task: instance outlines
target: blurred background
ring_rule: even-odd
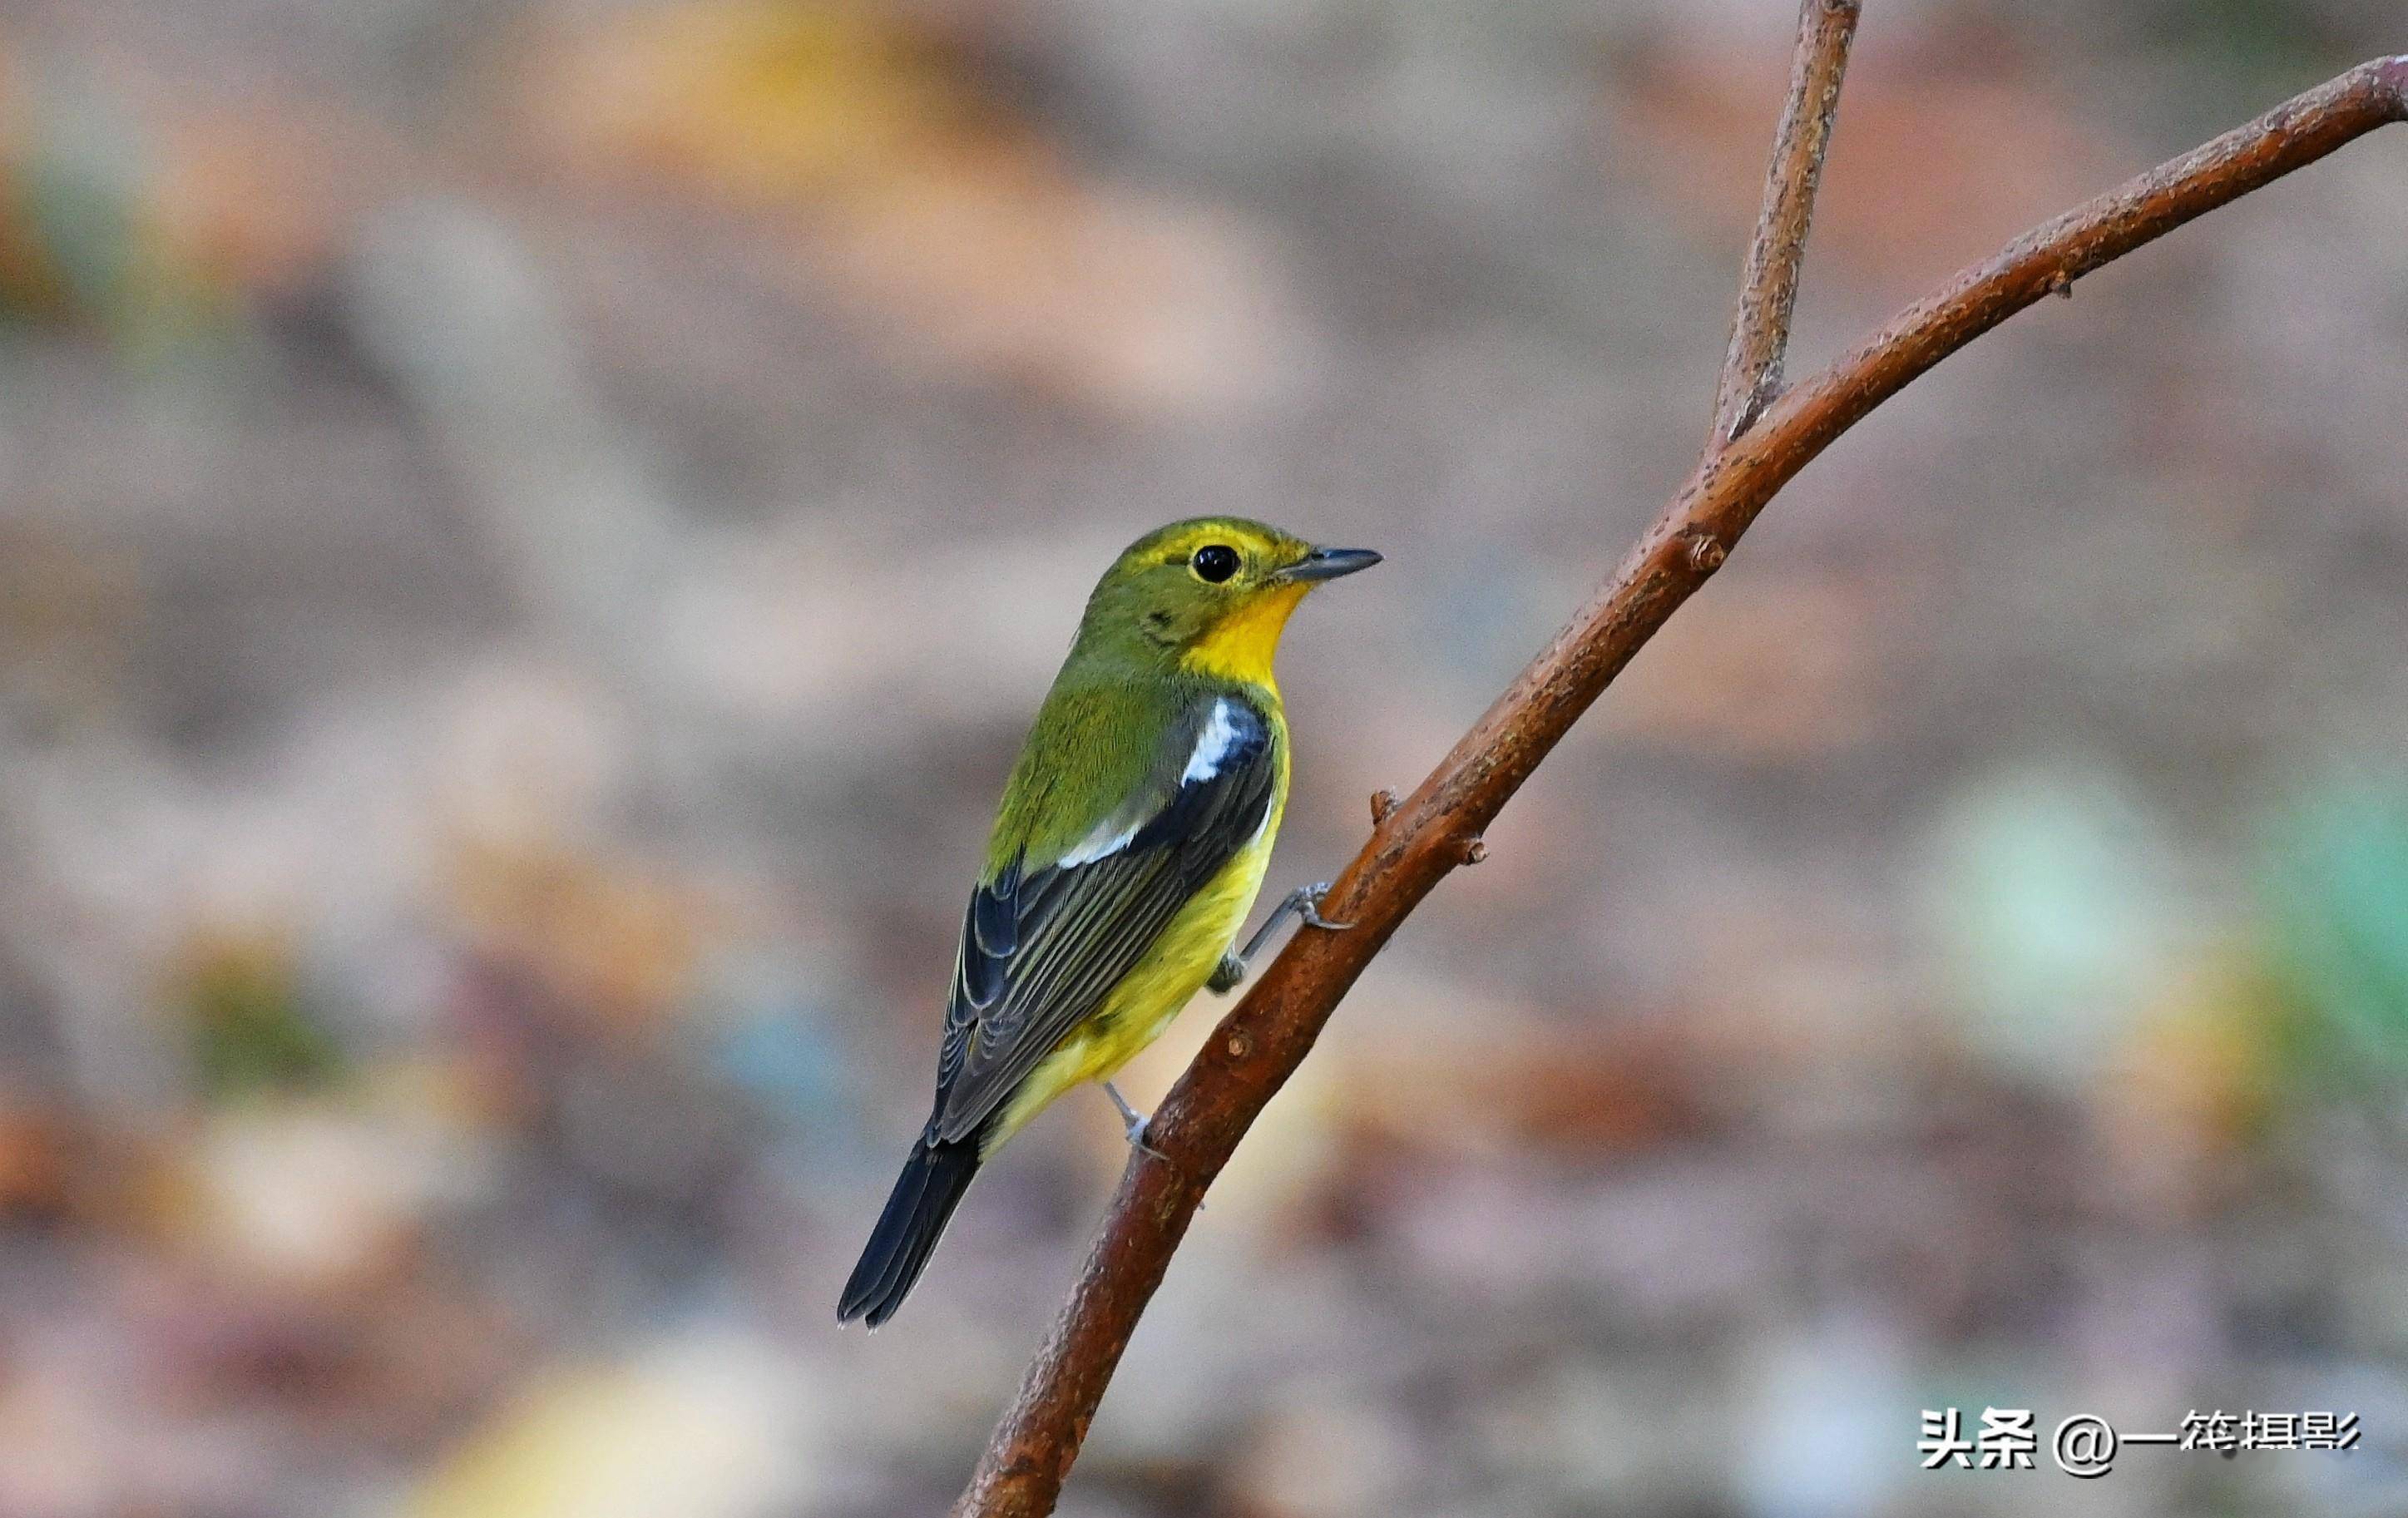
[[[876,1339],[835,1328],[832,1302],[924,1110],[953,940],[995,794],[1094,577],[1128,538],[1185,513],[1240,511],[1389,557],[1300,614],[1284,658],[1299,764],[1272,885],[1329,877],[1365,836],[1372,790],[1411,787],[1621,553],[1694,460],[1788,56],[1791,0],[10,0],[0,7],[0,1514],[7,1518],[779,1518],[939,1511],[1060,1302],[1125,1155],[1108,1103],[1074,1094],[988,1170],[906,1312]],[[1813,465],[1375,966],[1214,1192],[1107,1398],[1064,1510],[1078,1515],[2396,1514],[2408,1510],[2408,140],[2386,133],[2111,268],[1955,359]],[[1868,7],[1807,272],[1799,372],[2019,229],[2408,36],[2353,0],[1878,0]],[[2127,1449],[2111,1477],[1918,1469],[1919,1410],[1956,1405],[2172,1432],[2191,1410],[2358,1411],[2353,1454]],[[1219,1012],[1207,997],[1125,1083],[1150,1106]]]

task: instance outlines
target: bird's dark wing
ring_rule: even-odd
[[[1052,864],[1025,870],[1018,858],[975,892],[968,909],[939,1060],[938,1105],[926,1136],[931,1142],[959,1140],[976,1131],[1025,1079],[1142,958],[1181,908],[1257,835],[1267,819],[1279,766],[1268,721],[1245,700],[1226,695],[1203,697],[1171,730],[1145,785],[1088,839]]]

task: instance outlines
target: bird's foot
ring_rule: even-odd
[[[1356,924],[1325,918],[1318,909],[1332,888],[1326,881],[1291,890],[1241,949],[1225,956],[1205,983],[1218,994],[1233,989],[1242,979],[1252,959],[1286,918],[1294,916],[1309,926],[1327,931],[1345,931]]]
[[[1102,1087],[1116,1108],[1124,1122],[1125,1138],[1131,1146],[1155,1158],[1168,1162],[1168,1156],[1147,1141],[1146,1136],[1150,1116],[1139,1112],[1131,1107],[1110,1081],[1103,1081]]]
[[[1326,900],[1332,887],[1330,882],[1326,881],[1297,888],[1283,900],[1282,909],[1291,910],[1308,925],[1326,931],[1344,931],[1355,926],[1354,923],[1327,920],[1322,917],[1318,909],[1322,901]]]

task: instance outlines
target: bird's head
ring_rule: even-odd
[[[1090,598],[1079,635],[1082,646],[1166,659],[1195,672],[1254,682],[1268,681],[1281,632],[1294,608],[1317,584],[1379,564],[1382,555],[1368,550],[1321,548],[1262,523],[1233,517],[1206,517],[1176,523],[1151,533],[1127,548],[1102,578]]]

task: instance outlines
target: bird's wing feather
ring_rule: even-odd
[[[1144,784],[1059,860],[1031,868],[1018,856],[974,892],[966,917],[939,1062],[938,1109],[929,1124],[931,1141],[959,1140],[976,1130],[1025,1079],[1143,957],[1181,908],[1258,833],[1268,815],[1278,770],[1268,724],[1260,713],[1234,695],[1212,695],[1197,702],[1172,728]]]

